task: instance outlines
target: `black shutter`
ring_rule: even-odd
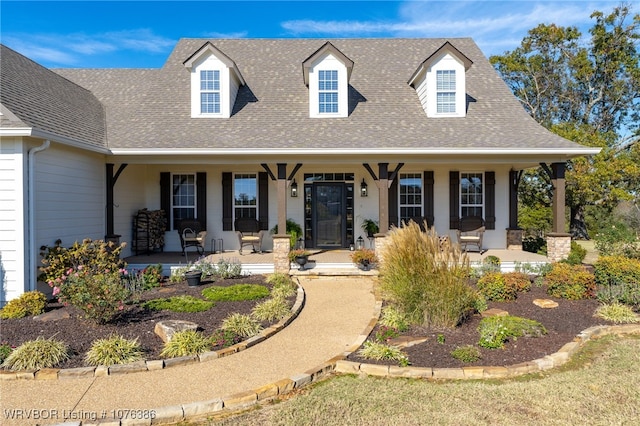
[[[496,216],[495,215],[495,172],[485,172],[485,228],[491,230],[495,229]]]
[[[222,175],[222,209],[223,231],[233,231],[233,201],[232,180],[233,180],[231,172],[223,172]]]
[[[206,185],[206,172],[200,172],[196,174],[196,187],[197,197],[196,216],[201,225],[203,230],[207,230],[207,205],[206,196],[207,192]]]
[[[268,174],[265,172],[258,172],[258,198],[259,202],[258,211],[259,229],[264,230],[268,230],[269,222],[268,209],[269,211],[268,192]]]
[[[434,205],[435,201],[434,194],[434,171],[424,171],[423,176],[424,183],[423,206],[423,213],[426,219],[428,226],[432,227],[434,224]]]
[[[399,228],[399,218],[398,195],[398,182],[400,180],[396,177],[391,183],[391,185],[388,191],[388,207],[389,227],[394,226]],[[379,230],[382,232],[384,230]]]
[[[460,179],[458,171],[450,171],[450,192],[449,196],[450,206],[450,222],[449,229],[458,229],[459,225],[459,184]]]
[[[171,181],[170,172],[160,172],[160,209],[164,211],[166,220],[165,223],[165,231],[169,231],[172,227],[171,222]]]

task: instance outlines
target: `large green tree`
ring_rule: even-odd
[[[542,24],[531,30],[517,49],[498,56],[492,56],[490,60],[504,80],[534,119],[557,134],[585,145],[602,148],[601,153],[590,158],[577,158],[568,163],[566,202],[570,209],[570,231],[576,238],[589,238],[585,222],[585,207],[594,205],[610,211],[621,199],[632,199],[640,194],[640,171],[634,159],[635,147],[640,137],[640,58],[638,48],[640,37],[640,14],[632,16],[630,5],[620,5],[607,15],[596,10],[590,17],[596,22],[589,32],[591,36],[587,41],[576,27],[562,27]],[[542,170],[526,173],[518,194],[529,205],[549,205],[550,180]]]

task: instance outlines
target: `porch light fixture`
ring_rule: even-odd
[[[356,249],[359,250],[363,249],[364,247],[364,240],[362,236],[359,236],[357,240],[356,241]]]
[[[298,185],[295,180],[295,177],[291,183],[290,192],[291,197],[298,197]]]
[[[363,179],[360,186],[360,193],[361,197],[367,197],[368,195],[368,187],[364,179],[363,177]]]

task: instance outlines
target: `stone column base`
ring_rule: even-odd
[[[568,258],[571,248],[571,235],[566,233],[549,233],[546,235],[547,239],[547,258],[552,262],[556,262]]]
[[[289,274],[290,270],[289,252],[290,250],[290,236],[286,234],[278,234],[273,236],[273,250],[274,272],[279,273]]]
[[[524,230],[517,228],[506,228],[507,235],[506,233],[507,241],[507,250],[522,250],[522,241]]]

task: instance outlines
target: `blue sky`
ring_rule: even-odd
[[[586,0],[580,1],[343,1],[193,1],[167,2],[149,1],[127,2],[105,1],[21,1],[1,0],[0,5],[0,42],[46,67],[117,68],[160,68],[180,38],[289,38],[394,37],[472,37],[486,55],[501,54],[518,46],[528,30],[542,23],[579,27],[585,36],[593,23],[589,16],[596,9],[609,14],[621,1]],[[634,13],[640,12],[639,2],[631,2]]]

